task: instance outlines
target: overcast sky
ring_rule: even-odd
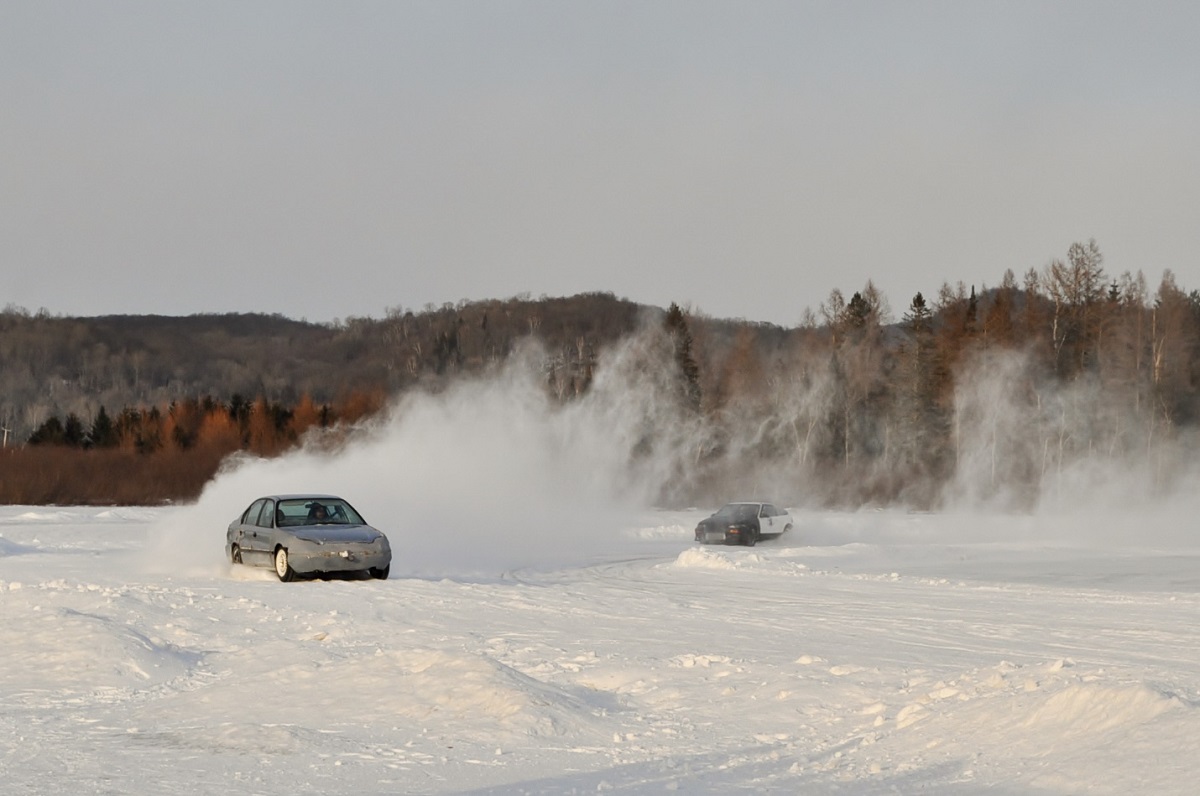
[[[474,299],[603,291],[660,307],[675,301],[707,314],[794,325],[836,287],[848,295],[873,279],[899,316],[917,290],[933,296],[944,281],[988,286],[1065,256],[1071,242],[1097,239],[1109,274],[1143,270],[1154,289],[1168,267],[1186,290],[1200,287],[1200,2],[1119,2],[632,2],[65,2],[0,0],[0,303],[70,315],[260,311],[319,321]]]

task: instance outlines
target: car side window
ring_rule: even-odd
[[[255,524],[260,512],[265,499],[260,499],[255,501],[251,504],[243,515],[241,521],[242,524]]]
[[[272,527],[274,512],[274,500],[266,500],[256,524],[260,527],[264,527],[268,528]]]
[[[769,504],[764,507],[764,511],[767,517],[774,517],[780,515],[776,508],[772,505]]]

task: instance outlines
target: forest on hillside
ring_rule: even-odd
[[[796,328],[709,317],[673,305],[665,310],[598,293],[564,298],[519,298],[389,311],[384,319],[353,318],[326,326],[263,315],[56,317],[9,306],[0,316],[0,415],[7,439],[0,461],[0,501],[12,503],[143,503],[194,498],[225,457],[237,451],[275,456],[320,433],[326,444],[336,444],[339,431],[381,412],[409,392],[437,393],[463,378],[486,378],[526,351],[521,367],[532,368],[552,407],[586,399],[609,354],[638,335],[661,342],[641,347],[639,370],[659,374],[675,387],[654,396],[671,410],[672,423],[648,423],[629,458],[666,452],[676,460],[655,498],[663,504],[711,504],[726,495],[769,494],[791,505],[904,505],[928,509],[964,500],[1013,508],[1031,507],[1096,463],[1151,473],[1146,489],[1170,489],[1190,465],[1189,444],[1200,420],[1200,293],[1183,289],[1168,270],[1153,288],[1142,273],[1106,274],[1099,246],[1093,241],[1071,245],[1064,258],[1018,277],[1010,270],[992,287],[943,284],[934,295],[915,294],[896,313],[871,282],[848,296],[837,289]]]

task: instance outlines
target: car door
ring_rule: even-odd
[[[256,554],[265,555],[273,554],[274,542],[274,530],[275,500],[265,499],[260,512],[253,525],[249,530],[251,535],[252,548]]]
[[[260,498],[251,504],[230,530],[230,543],[238,546],[244,553],[248,551],[252,553],[254,549],[252,543],[257,520],[265,500]]]
[[[780,507],[775,507],[776,518],[779,525],[779,532],[782,533],[787,531],[792,526],[793,522],[792,518],[788,510]]]
[[[770,504],[761,504],[759,515],[760,533],[763,535],[776,535],[782,532],[782,527],[775,524],[776,514],[774,507]]]

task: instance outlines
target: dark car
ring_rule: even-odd
[[[769,503],[757,502],[735,502],[724,505],[721,509],[698,524],[695,531],[695,540],[701,544],[715,542],[727,544],[754,546],[760,539],[775,538],[792,529],[792,518],[788,512]]]
[[[386,579],[390,571],[391,551],[387,537],[367,523],[347,501],[333,495],[275,495],[260,498],[252,503],[227,529],[226,551],[232,563],[272,567],[281,581],[291,581],[299,574],[307,574],[360,571],[378,579]]]

